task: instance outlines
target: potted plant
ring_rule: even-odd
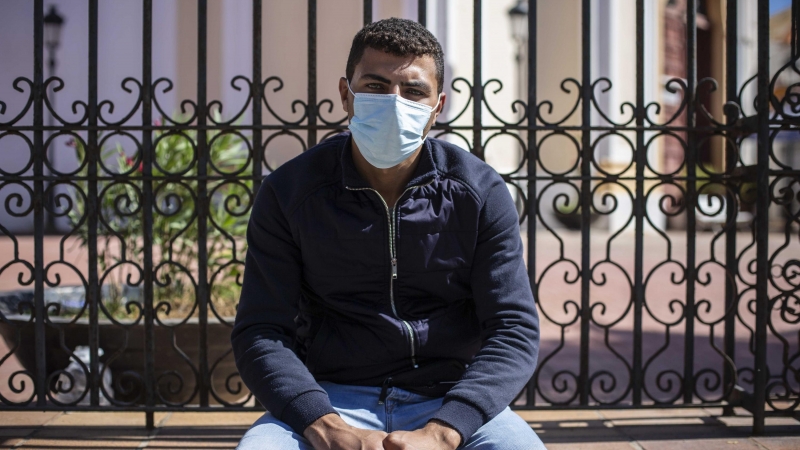
[[[572,199],[567,203],[558,203],[555,205],[554,214],[556,218],[566,229],[573,230],[580,230],[582,226],[582,214],[580,205],[578,205],[579,199]],[[589,224],[586,225],[590,225],[596,221],[599,216],[595,213],[590,213]]]
[[[199,356],[199,311],[196,288],[198,277],[198,241],[204,238],[207,246],[207,276],[210,298],[208,305],[208,362],[214,394],[224,402],[235,402],[247,393],[233,383],[236,371],[230,352],[229,334],[238,301],[246,243],[244,239],[252,195],[252,159],[243,135],[237,132],[208,130],[209,163],[205,180],[208,194],[206,230],[202,236],[197,213],[198,164],[195,152],[198,134],[194,131],[158,130],[152,133],[154,146],[152,231],[154,332],[156,341],[155,372],[159,402],[179,404],[198,400],[194,388]],[[96,231],[98,271],[101,286],[99,320],[100,345],[105,355],[101,360],[112,372],[115,383],[115,400],[123,402],[140,402],[144,400],[142,383],[133,374],[144,375],[144,312],[143,283],[144,219],[141,197],[143,166],[141,155],[129,155],[117,144],[112,148],[102,147],[100,153],[104,167],[118,174],[113,176],[101,172],[98,181],[98,227]],[[88,304],[68,305],[54,299],[48,308],[48,318],[56,327],[46,327],[48,372],[66,367],[71,355],[63,349],[63,344],[70,350],[88,343]],[[86,219],[87,207],[83,200],[88,191],[88,169],[84,167],[74,175],[73,204],[68,216],[73,226],[73,232],[85,248],[91,239]],[[29,315],[18,319],[20,348],[17,352],[23,365],[30,370],[34,367],[33,328]],[[85,148],[78,139],[71,143],[79,162],[85,161]],[[72,289],[83,291],[83,285]]]

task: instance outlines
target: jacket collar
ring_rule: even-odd
[[[352,156],[352,136],[346,131],[347,137],[342,145],[341,156],[341,165],[342,169],[343,183],[346,188],[371,188],[367,181],[359,174],[355,166]],[[430,139],[426,139],[423,143],[419,157],[419,161],[411,178],[405,187],[407,188],[428,183],[437,177],[437,172],[433,158]]]

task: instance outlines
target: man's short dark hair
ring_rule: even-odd
[[[438,86],[438,93],[442,93],[444,82],[444,55],[440,44],[430,31],[415,21],[397,18],[389,18],[372,23],[361,29],[355,36],[352,43],[346,67],[346,76],[348,80],[352,80],[355,68],[362,58],[366,48],[371,48],[389,53],[398,56],[420,56],[429,55],[433,58],[436,68],[436,78]]]

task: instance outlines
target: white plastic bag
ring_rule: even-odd
[[[77,346],[70,358],[70,362],[65,371],[71,375],[74,381],[72,384],[68,375],[62,373],[59,377],[56,384],[57,390],[53,395],[54,399],[61,403],[68,404],[72,404],[78,400],[88,388],[87,386],[86,373],[81,365],[75,358],[78,358],[89,369],[90,359],[90,350],[88,346]],[[111,370],[103,370],[105,365],[101,363],[98,368],[102,374],[102,384],[105,391],[109,396],[113,397]],[[99,399],[99,406],[108,406],[110,402],[101,389]],[[88,391],[76,405],[90,405],[90,395]],[[105,352],[100,348],[98,348],[98,358],[102,356]],[[68,392],[60,392],[60,390],[65,390]]]

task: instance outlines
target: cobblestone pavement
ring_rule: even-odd
[[[601,449],[754,449],[787,450],[800,448],[800,422],[792,418],[768,418],[765,436],[751,436],[751,418],[741,411],[734,417],[721,417],[719,409],[685,409],[640,410],[524,411],[518,412],[538,433],[549,449]],[[103,448],[174,449],[214,449],[233,448],[251,423],[258,417],[258,413],[199,413],[195,412],[161,413],[155,415],[156,428],[151,432],[144,428],[144,414],[125,412],[106,413],[84,412],[65,413],[53,412],[0,412],[0,448],[29,449],[98,449]]]

